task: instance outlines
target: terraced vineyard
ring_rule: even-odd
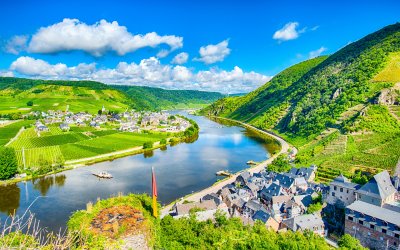
[[[111,125],[105,126],[108,128],[101,130],[97,130],[91,127],[82,127],[72,126],[69,132],[63,132],[56,124],[49,126],[49,132],[37,133],[33,127],[29,127],[21,132],[17,140],[13,141],[9,146],[16,150],[17,157],[19,166],[32,169],[34,170],[43,165],[53,165],[62,163],[68,160],[73,160],[101,155],[131,148],[141,146],[146,142],[155,142],[168,137],[167,133],[145,133],[141,134],[126,132],[121,132]],[[21,121],[0,129],[4,131],[3,137],[4,143],[8,142],[10,138],[14,137],[21,127],[21,126],[32,123],[32,121],[27,122]]]
[[[31,123],[32,125],[32,121],[21,120],[23,121],[19,121],[15,122],[3,127],[0,127],[0,146],[4,146],[5,145],[16,135],[21,128],[22,127],[26,126],[30,126]]]
[[[35,168],[35,167],[43,165],[44,163],[48,163],[51,165],[59,163],[59,164],[64,162],[65,161],[59,146],[51,146],[47,147],[33,148],[21,150],[16,150],[16,153],[19,166],[24,166],[27,168]],[[25,161],[24,163],[23,153],[25,157]]]

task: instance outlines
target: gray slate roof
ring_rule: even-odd
[[[348,209],[377,218],[396,225],[400,227],[400,213],[398,213],[398,212],[374,205],[358,200],[351,204],[351,205],[347,206],[347,210]]]
[[[358,191],[360,194],[364,194],[373,197],[381,199],[385,199],[389,196],[396,192],[396,190],[392,184],[389,173],[385,169],[385,171],[375,175],[370,181],[361,187]]]
[[[313,231],[313,227],[316,226],[324,225],[324,223],[322,219],[319,215],[315,214],[304,214],[306,215],[302,215],[285,220],[282,223],[284,224],[293,231],[309,229]]]

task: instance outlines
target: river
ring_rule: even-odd
[[[40,225],[54,231],[64,228],[69,217],[74,211],[85,208],[89,201],[95,202],[99,198],[104,199],[121,192],[125,194],[130,193],[151,193],[151,167],[153,166],[156,172],[158,191],[158,199],[161,204],[167,204],[181,197],[205,188],[211,185],[220,178],[214,174],[220,170],[228,170],[233,173],[247,168],[247,160],[261,161],[265,160],[279,147],[277,143],[271,142],[266,143],[253,132],[244,128],[210,120],[204,117],[185,114],[184,115],[196,121],[200,128],[199,138],[191,143],[180,143],[174,146],[169,146],[165,149],[158,149],[146,155],[135,155],[96,164],[29,181],[0,187],[0,226],[14,210],[18,216],[24,214],[27,209],[40,221]],[[91,173],[106,171],[112,174],[114,178],[109,180],[96,178]]]

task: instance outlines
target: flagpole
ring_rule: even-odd
[[[157,190],[156,179],[154,169],[154,167],[152,167],[152,204],[153,216],[157,218],[158,217],[157,204]]]

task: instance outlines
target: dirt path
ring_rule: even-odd
[[[211,193],[215,193],[219,191],[222,187],[235,181],[237,177],[242,172],[247,170],[251,173],[256,173],[261,171],[282,153],[286,153],[292,147],[294,154],[297,154],[297,149],[291,146],[283,139],[278,136],[254,127],[248,124],[238,121],[227,118],[216,117],[216,118],[230,121],[235,122],[240,124],[244,127],[252,129],[269,136],[277,140],[281,144],[281,148],[280,152],[268,159],[251,168],[242,171],[237,173],[232,176],[221,181],[205,189],[190,195],[184,198],[182,198],[180,202],[183,202],[183,200],[198,202],[204,195]],[[168,214],[174,204],[172,203],[162,208],[161,213],[161,218]]]

